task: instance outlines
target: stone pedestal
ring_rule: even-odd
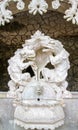
[[[43,128],[48,130],[49,129],[53,130],[58,127],[62,125],[63,123],[64,125],[64,114],[62,106],[59,103],[59,102],[52,100],[54,101],[50,100],[42,100],[38,101],[34,100],[25,100],[25,102],[21,102],[24,104],[18,104],[18,105],[15,110],[14,117],[14,123],[25,128],[26,129],[30,129],[28,128],[34,129],[36,128],[40,130],[40,129],[44,129]]]

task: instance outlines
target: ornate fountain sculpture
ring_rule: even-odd
[[[36,128],[40,129],[44,128],[45,129],[50,129],[52,130],[58,127],[64,123],[64,117],[65,117],[63,109],[63,103],[62,105],[63,98],[70,97],[72,97],[71,96],[70,92],[66,90],[68,84],[66,80],[67,74],[68,69],[70,68],[70,64],[68,58],[69,58],[69,54],[63,47],[63,46],[60,41],[56,40],[53,39],[48,36],[46,36],[38,30],[32,37],[31,35],[31,39],[25,41],[25,43],[22,48],[23,49],[18,49],[15,53],[15,54],[8,62],[9,64],[8,71],[11,79],[8,84],[9,88],[9,91],[7,95],[10,97],[14,97],[14,102],[16,107],[15,109],[14,118],[14,122],[18,125],[25,128],[26,129],[30,128],[32,129]],[[35,75],[31,77],[31,75],[27,70],[28,67],[31,67]]]

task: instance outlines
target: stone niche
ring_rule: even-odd
[[[21,12],[14,15],[14,20],[11,21],[11,23],[5,25],[0,27],[0,91],[7,91],[8,89],[8,88],[7,84],[10,78],[8,75],[7,70],[8,62],[7,62],[9,58],[13,56],[15,51],[18,49],[16,48],[21,48],[25,40],[30,38],[31,35],[34,34],[35,31],[39,30],[43,32],[44,34],[48,35],[53,38],[60,40],[64,45],[64,47],[70,54],[70,59],[71,67],[69,71],[69,75],[67,79],[69,83],[69,85],[68,89],[72,91],[77,91],[78,89],[78,68],[77,70],[78,64],[78,27],[77,25],[73,25],[69,22],[65,22],[67,21],[63,19],[63,14],[62,14],[58,12],[49,11],[45,14],[42,16],[41,17],[38,13],[36,16],[30,15],[28,12],[24,11],[26,12]],[[28,71],[33,75],[31,68],[29,68]]]

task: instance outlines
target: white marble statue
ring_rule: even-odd
[[[31,35],[31,39],[25,41],[26,43],[24,44],[22,49],[18,49],[15,53],[15,56],[14,56],[8,61],[9,63],[8,71],[10,75],[10,76],[13,81],[14,82],[20,86],[20,85],[25,86],[26,84],[31,78],[30,74],[26,72],[26,73],[22,74],[24,73],[21,72],[29,66],[31,66],[35,74],[36,81],[37,80],[39,80],[41,78],[40,73],[42,73],[42,76],[45,81],[56,83],[58,86],[58,83],[64,84],[62,83],[65,82],[67,76],[67,72],[70,67],[69,61],[68,59],[69,55],[67,51],[64,49],[62,43],[57,40],[52,39],[48,36],[43,36],[45,35],[40,32],[41,31],[37,31],[32,37]],[[45,67],[50,61],[53,66],[54,66],[54,69],[50,69]],[[25,64],[24,62],[25,60]]]
[[[9,65],[8,68],[8,72],[10,76],[11,80],[8,82],[9,90],[7,94],[8,97],[13,97],[16,102],[16,107],[14,115],[14,119],[16,124],[22,126],[26,129],[30,127],[32,129],[36,128],[41,129],[43,128],[48,129],[54,129],[64,123],[64,115],[62,103],[64,97],[65,98],[71,97],[71,93],[70,92],[66,90],[68,85],[68,83],[66,80],[68,72],[68,70],[70,67],[69,59],[69,54],[63,47],[63,46],[60,41],[53,39],[48,36],[46,36],[38,30],[32,37],[31,35],[31,39],[25,41],[25,44],[24,44],[22,49],[18,49],[15,53],[13,57],[8,61]],[[24,73],[23,70],[27,70],[27,69],[30,65],[34,73],[34,75],[32,78],[30,72],[25,71]],[[51,66],[51,67],[50,69],[49,67],[49,62]],[[52,68],[53,65],[55,67],[53,68]]]

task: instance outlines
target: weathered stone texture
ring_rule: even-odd
[[[14,16],[14,20],[10,23],[3,27],[0,27],[0,90],[7,90],[7,83],[9,79],[8,73],[7,72],[7,68],[8,64],[7,61],[13,54],[16,50],[17,48],[21,47],[25,40],[29,38],[30,38],[31,35],[35,33],[35,31],[39,30],[53,38],[58,39],[63,42],[64,46],[68,51],[70,54],[71,69],[70,69],[68,78],[69,84],[69,89],[72,90],[78,90],[78,68],[77,70],[78,64],[78,30],[78,26],[76,25],[72,25],[71,22],[65,22],[67,21],[63,19],[63,15],[61,13],[50,11],[47,12],[47,13],[42,16],[41,17],[38,13],[36,16],[31,15],[27,12],[25,12],[19,13]]]
[[[69,72],[68,78],[67,78],[69,85],[68,89],[74,91],[78,91],[78,36],[73,36],[75,37],[71,36],[72,37],[67,36],[69,37],[60,37],[59,40],[62,41],[63,44],[66,50],[70,53],[70,58],[69,56],[70,62],[70,67],[71,65]]]

